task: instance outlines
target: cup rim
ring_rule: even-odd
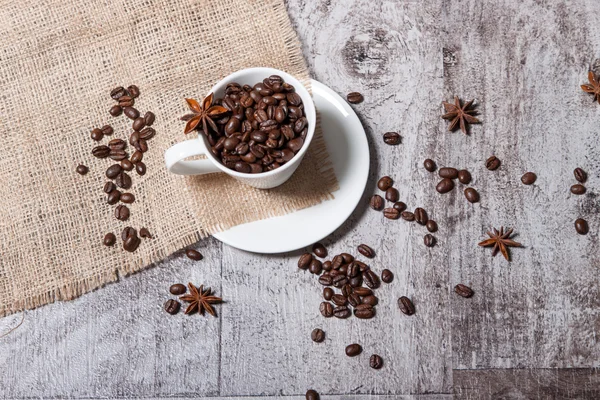
[[[198,139],[201,140],[206,149],[205,156],[215,164],[221,171],[234,177],[248,179],[256,179],[263,178],[285,172],[286,170],[295,166],[303,157],[311,143],[314,136],[316,121],[316,109],[311,95],[306,88],[298,79],[284,71],[268,67],[252,67],[239,70],[228,75],[222,79],[213,86],[208,94],[216,92],[224,88],[226,84],[236,81],[245,74],[252,72],[263,72],[267,77],[274,74],[282,76],[285,82],[293,84],[301,98],[305,107],[305,115],[306,113],[306,104],[310,104],[310,113],[315,123],[309,124],[308,132],[304,143],[302,147],[289,162],[274,170],[254,174],[248,173],[242,173],[228,168],[210,152],[210,146],[205,135],[199,132]],[[307,114],[307,119],[310,119]]]

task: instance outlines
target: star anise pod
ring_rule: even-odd
[[[211,315],[216,317],[216,313],[211,304],[218,304],[223,302],[222,299],[213,295],[211,288],[204,289],[203,284],[198,288],[191,283],[188,282],[189,294],[180,297],[180,300],[190,303],[189,304],[184,314],[190,314],[197,311],[199,314],[204,315],[205,310]]]
[[[585,84],[581,85],[582,90],[586,92],[594,95],[593,101],[597,101],[600,105],[600,83],[597,77],[593,71],[589,71],[588,76],[589,84]]]
[[[212,128],[216,133],[218,129],[214,119],[218,119],[228,112],[227,109],[219,105],[213,105],[214,97],[213,93],[212,93],[203,100],[201,106],[195,99],[185,99],[192,113],[184,116],[180,119],[187,121],[184,132],[186,134],[197,128],[202,123],[202,128],[205,134],[209,134],[208,127]]]
[[[510,261],[508,251],[508,247],[522,247],[521,244],[510,239],[510,237],[513,233],[513,229],[508,229],[504,232],[504,227],[501,227],[499,231],[493,227],[493,232],[486,232],[490,238],[483,241],[479,243],[479,246],[486,247],[493,247],[492,256],[494,256],[500,251],[506,260]]]
[[[443,101],[443,105],[446,112],[441,118],[451,121],[448,131],[455,131],[460,126],[461,131],[465,134],[467,134],[467,123],[472,124],[480,123],[480,121],[472,115],[477,115],[477,110],[471,109],[474,99],[461,106],[461,102],[456,95],[454,104]]]

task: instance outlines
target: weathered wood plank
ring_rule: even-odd
[[[486,370],[453,370],[455,400],[485,400],[508,399],[546,400],[563,399],[575,399],[584,400],[600,398],[600,375],[596,369],[586,369],[572,368],[568,369],[508,369]]]

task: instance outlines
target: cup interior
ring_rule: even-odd
[[[215,85],[207,95],[213,92],[216,99],[224,97],[226,85],[232,82],[236,82],[242,86],[246,84],[253,86],[255,84],[272,75],[278,75],[282,77],[284,81],[294,86],[296,92],[301,97],[304,107],[304,113],[308,123],[308,130],[306,138],[302,147],[289,162],[274,170],[255,174],[245,173],[238,172],[227,167],[209,151],[206,152],[206,157],[212,161],[220,169],[227,174],[245,178],[261,178],[280,173],[298,163],[306,152],[313,138],[316,124],[316,111],[312,97],[302,83],[292,76],[283,71],[274,68],[259,67],[244,69],[233,73],[224,78]],[[202,134],[198,136],[204,143],[207,149],[211,148],[205,136]]]

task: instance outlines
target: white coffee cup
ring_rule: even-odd
[[[310,94],[300,82],[292,76],[277,69],[260,67],[244,69],[227,76],[215,85],[209,93],[214,93],[215,98],[223,97],[227,83],[236,82],[242,85],[253,85],[272,75],[280,75],[284,81],[294,86],[297,94],[301,97],[304,107],[304,113],[308,121],[308,131],[302,147],[294,157],[288,162],[275,170],[254,174],[237,172],[226,167],[212,154],[208,141],[202,133],[196,138],[179,143],[166,150],[165,159],[167,169],[172,173],[182,175],[196,175],[223,172],[248,185],[262,189],[273,188],[282,184],[288,180],[300,164],[313,138],[316,124],[316,113],[314,103]],[[186,158],[198,155],[205,155],[207,159],[195,160],[185,160]],[[196,99],[201,103],[202,99]]]

